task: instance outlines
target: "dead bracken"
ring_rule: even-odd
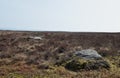
[[[17,31],[19,32],[7,31],[0,31],[0,77],[4,78],[8,78],[8,76],[14,78],[65,78],[98,78],[99,75],[99,78],[119,78],[120,76],[120,51],[119,53],[120,49],[119,50],[120,44],[120,34],[118,33],[78,33],[58,32],[23,32]]]

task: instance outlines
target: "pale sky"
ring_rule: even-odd
[[[0,0],[0,29],[23,30],[29,30],[36,31],[34,30],[41,31],[77,31],[81,32],[85,31],[94,32],[120,32],[120,0]]]

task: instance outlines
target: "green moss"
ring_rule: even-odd
[[[9,78],[25,78],[24,75],[13,73],[11,73],[6,76]]]
[[[109,70],[110,66],[109,62],[106,61],[101,59],[102,60],[93,60],[79,59],[76,59],[72,60],[67,63],[66,62],[65,68],[66,68],[73,71],[87,70],[97,70],[103,68]]]
[[[66,62],[65,68],[66,68],[73,71],[77,71],[81,69],[84,69],[85,67],[88,63],[89,62],[83,59],[78,59],[76,60],[72,60],[67,63]]]

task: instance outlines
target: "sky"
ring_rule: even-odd
[[[67,31],[86,32],[120,32],[120,0],[0,0],[0,29],[9,30],[21,30],[40,31]]]

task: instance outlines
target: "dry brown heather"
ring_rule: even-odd
[[[120,59],[119,55],[120,51],[120,33],[86,33],[58,32],[22,32],[4,31],[0,31],[0,78],[120,78]],[[56,66],[55,63],[60,60],[62,59],[66,60],[66,59],[71,57],[73,52],[78,51],[83,49],[87,49],[90,48],[97,50],[103,57],[105,59],[109,61],[112,67],[111,66],[111,70],[107,70],[103,69],[99,70],[90,70],[88,71],[84,70],[77,72],[71,71],[66,69],[62,66]],[[29,38],[31,37],[29,36],[38,37],[42,37],[42,40]]]

